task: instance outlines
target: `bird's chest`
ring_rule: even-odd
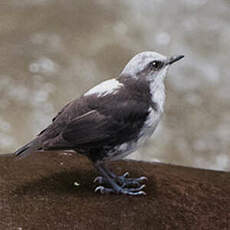
[[[164,110],[165,95],[163,91],[161,89],[160,91],[156,91],[154,95],[153,93],[152,100],[152,102],[157,106],[155,107],[149,107],[149,113],[147,117],[146,121],[145,121],[140,133],[139,136],[137,143],[137,147],[138,147],[143,144],[146,140],[147,139],[152,135],[156,128],[161,118],[162,114]]]
[[[163,84],[160,84],[152,90],[151,91],[151,95],[152,104],[156,105],[154,107],[150,106],[148,112],[149,110],[149,113],[146,120],[140,133],[140,138],[141,136],[144,140],[147,138],[152,135],[152,134],[156,128],[160,120],[162,114],[164,110],[165,96],[165,88]]]
[[[152,135],[158,124],[161,118],[161,116],[164,110],[165,94],[164,88],[156,88],[152,94],[152,104],[156,105],[156,107],[154,107],[150,106],[148,110],[148,115],[136,139],[128,142],[126,142],[120,145],[115,147],[114,149],[110,151],[107,157],[111,160],[116,160],[124,157],[137,150],[139,146],[140,146]]]
[[[163,82],[160,82],[160,83],[153,86],[151,88],[150,93],[151,91],[151,96],[152,102],[154,102],[157,106],[160,113],[163,113],[164,109],[165,97],[165,87]]]

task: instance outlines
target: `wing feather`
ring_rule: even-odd
[[[76,117],[71,120],[64,126],[57,137],[49,139],[45,141],[44,146],[45,149],[81,149],[98,148],[106,146],[114,146],[133,139],[136,138],[139,132],[143,125],[147,115],[148,115],[148,108],[146,104],[142,102],[138,102],[134,100],[130,100],[125,102],[120,102],[116,104],[110,104],[101,106],[96,109],[93,109],[87,112],[82,115]]]

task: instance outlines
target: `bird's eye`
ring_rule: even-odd
[[[164,64],[160,61],[154,61],[151,63],[151,67],[155,70],[159,70],[163,65]]]

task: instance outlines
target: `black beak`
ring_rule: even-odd
[[[174,63],[175,62],[176,62],[184,57],[184,55],[176,55],[178,56],[173,56],[168,59],[167,59],[165,64],[168,65],[170,65]]]

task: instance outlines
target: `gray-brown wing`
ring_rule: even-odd
[[[48,129],[50,130],[54,127],[56,126],[52,124],[55,122],[56,122],[57,119],[64,113],[65,113],[65,111],[69,108],[72,103],[72,101],[68,103],[57,113],[57,114],[52,120],[51,126],[50,124],[47,128],[46,128],[41,131],[41,132],[36,135],[39,136],[40,136],[45,133]],[[55,134],[54,135],[55,137]]]
[[[104,104],[104,111],[102,106],[98,107],[99,109],[92,110],[86,113],[71,120],[64,126],[59,127],[60,124],[56,124],[56,128],[55,129],[60,131],[58,135],[54,138],[48,139],[47,138],[44,144],[46,149],[59,149],[90,148],[99,148],[105,146],[114,146],[134,139],[138,136],[139,132],[143,125],[145,120],[148,113],[147,107],[145,103],[132,100],[127,101],[129,102],[115,103],[117,104],[111,103]]]
[[[62,137],[67,141],[75,145],[88,144],[86,143],[98,142],[102,140],[106,140],[111,134],[111,126],[113,126],[113,123],[111,119],[102,114],[95,110],[93,110],[81,116],[76,118],[69,123],[62,133]]]
[[[111,137],[113,131],[112,126],[114,126],[113,122],[109,118],[102,114],[101,114],[95,110],[92,110],[78,117],[77,117],[70,122],[68,124],[55,138],[51,138],[47,140],[43,143],[43,148],[48,150],[51,149],[73,149],[83,145],[97,145],[103,141],[103,142],[107,140]]]

